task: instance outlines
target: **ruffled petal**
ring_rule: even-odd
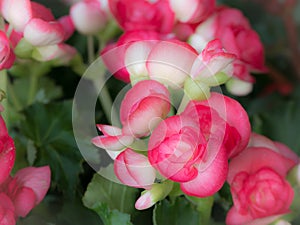
[[[198,176],[194,180],[179,184],[183,192],[189,195],[199,197],[207,197],[212,195],[219,191],[225,182],[228,170],[228,166],[226,149],[224,148],[219,150],[219,151],[215,158],[213,159],[211,164],[204,170],[198,172]]]

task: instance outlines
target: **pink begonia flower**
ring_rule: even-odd
[[[169,4],[167,0],[161,0],[152,2],[145,0],[138,0],[134,1],[128,0],[109,0],[109,5],[111,12],[116,19],[119,24],[125,31],[140,30],[151,31],[155,31],[161,33],[168,33],[172,31],[173,26],[175,18],[174,14],[170,8]]]
[[[42,201],[46,194],[50,186],[51,176],[50,169],[48,165],[43,167],[27,167],[20,170],[16,173],[14,177],[9,177],[1,187],[0,185],[0,191],[6,194],[10,198],[13,203],[14,207],[14,213],[16,217],[24,217],[37,205]]]
[[[263,46],[256,32],[251,27],[249,22],[239,10],[225,7],[219,7],[215,13],[198,26],[196,30],[196,34],[191,37],[191,42],[194,47],[201,51],[207,42],[217,38],[221,40],[222,44],[227,52],[235,54],[237,58],[234,63],[234,68],[233,75],[237,78],[247,82],[254,82],[254,78],[250,74],[250,72],[265,72],[266,68],[264,65],[264,51]]]
[[[4,121],[2,117],[0,115],[0,186],[8,177],[13,167],[15,159],[16,151],[15,153],[15,148],[13,140],[8,134],[6,126]]]
[[[236,56],[233,54],[224,51],[221,41],[219,39],[215,39],[215,40],[210,41],[199,55],[195,61],[192,67],[190,76],[194,79],[208,78],[213,76],[220,72],[224,72],[230,76],[232,74],[233,68],[231,63],[235,60]]]
[[[2,12],[5,19],[10,23],[17,32],[21,32],[24,34],[24,38],[31,44],[34,46],[50,45],[59,43],[63,41],[65,36],[65,32],[64,28],[60,23],[56,21],[53,15],[49,9],[42,5],[38,3],[27,0],[3,0],[1,7]]]
[[[212,195],[218,191],[223,185],[226,179],[228,166],[228,158],[237,154],[246,147],[250,136],[250,124],[247,114],[238,102],[230,98],[217,93],[212,93],[211,97],[205,101],[191,101],[180,115],[170,117],[160,123],[156,129],[152,132],[149,142],[149,151],[148,155],[150,163],[165,177],[169,179],[180,183],[181,190],[189,195],[200,197],[204,197]]]
[[[214,12],[216,3],[215,0],[188,0],[184,1],[178,0],[171,0],[169,1],[171,9],[174,11],[176,17],[180,22],[189,23],[198,23],[202,21],[208,17],[208,16]]]
[[[296,165],[295,158],[288,148],[284,148],[284,153],[282,154],[277,152],[278,149],[273,149],[272,143],[267,139],[265,139],[258,135],[254,135],[249,147],[232,159],[229,165],[229,170],[227,180],[230,185],[234,204],[227,214],[226,221],[227,225],[263,225],[268,224],[279,218],[281,216],[290,212],[289,208],[293,200],[294,192],[290,184],[285,179],[287,173],[292,167]]]
[[[148,161],[147,157],[141,154],[134,152],[132,149],[128,148],[122,152],[118,155],[114,162],[114,170],[116,175],[121,182],[126,185],[138,188],[143,188],[147,189],[154,183],[156,175],[155,170]]]
[[[3,225],[14,225],[16,224],[16,220],[14,212],[14,206],[10,198],[4,193],[0,193],[0,224]]]
[[[9,69],[13,64],[15,60],[15,55],[10,45],[10,40],[9,40],[4,32],[0,30],[0,66],[0,70],[5,69]]]
[[[149,141],[149,148],[148,157],[151,165],[159,171],[166,178],[180,183],[181,190],[186,194],[199,197],[205,197],[215,194],[222,186],[226,179],[228,163],[227,162],[227,156],[225,148],[215,140],[211,139],[209,143],[206,141],[205,137],[200,131],[200,125],[198,122],[197,118],[186,115],[177,115],[168,118],[160,123],[157,128],[153,131]],[[214,154],[209,154],[211,150]]]
[[[173,27],[173,31],[171,31],[175,34],[176,38],[182,41],[186,42],[193,33],[195,33],[195,30],[198,25],[199,24],[195,24],[185,23],[177,22]]]
[[[107,20],[107,16],[105,11],[103,11],[102,6],[99,0],[84,0],[79,2],[78,2],[71,6],[70,11],[70,15],[73,22],[77,30],[81,33],[87,35],[91,34],[95,34],[101,30],[106,24]]]
[[[166,117],[170,110],[170,98],[168,90],[165,86],[156,81],[150,80],[143,80],[134,85],[126,94],[121,104],[120,111],[120,119],[123,126],[122,130],[124,134],[129,135],[136,137],[140,137],[147,136],[157,125],[160,121]]]
[[[118,79],[123,81],[127,83],[130,82],[130,75],[126,68],[125,63],[125,54],[126,50],[130,44],[130,43],[140,41],[147,40],[152,41],[159,40],[161,39],[160,35],[156,32],[152,31],[128,31],[130,32],[125,32],[119,39],[117,43],[110,44],[105,47],[102,51],[101,53],[101,57],[105,65],[112,74]]]
[[[128,147],[134,142],[134,137],[130,136],[132,135],[127,135],[123,134],[122,129],[113,126],[98,124],[97,126],[98,130],[102,132],[103,134],[92,139],[92,143],[98,147],[107,150],[108,154],[112,157],[114,158],[114,157],[110,151],[119,151]]]
[[[199,124],[194,120],[189,117],[174,115],[162,121],[152,133],[150,137],[148,146],[149,150],[148,155],[149,160],[152,166],[156,168],[164,177],[177,182],[184,182],[192,180],[196,177],[198,172],[194,164],[196,163],[199,158],[203,155],[205,148],[204,138],[201,134],[198,128]]]
[[[198,55],[197,51],[188,44],[184,42],[173,40],[168,41],[163,41],[159,42],[154,46],[149,54],[146,65],[149,75],[151,79],[157,80],[172,87],[177,88],[182,87],[185,80],[189,75],[193,64]]]

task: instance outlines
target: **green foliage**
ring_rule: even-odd
[[[93,209],[101,218],[104,224],[105,225],[133,225],[130,221],[130,215],[125,213],[121,213],[121,212],[115,209],[114,210],[110,210],[110,209],[106,203],[97,203],[93,208]]]
[[[93,209],[97,207],[103,207],[103,205],[100,206],[99,203],[105,203],[111,209],[115,209],[123,213],[127,213],[131,214],[135,211],[134,204],[138,195],[138,189],[133,188],[120,184],[114,182],[107,179],[96,173],[88,186],[83,198],[83,202],[86,207]]]
[[[166,199],[160,202],[155,206],[153,214],[153,224],[156,225],[167,225],[165,224],[180,225],[184,224],[187,225],[194,225],[199,224],[200,215],[196,209],[196,207],[192,204],[184,197],[179,197],[173,202],[171,202]]]
[[[48,195],[43,201],[43,202],[33,209],[31,213],[25,218],[19,220],[17,225],[74,225],[103,225],[97,214],[84,207],[79,199],[76,199],[72,201],[63,201],[57,197],[52,195]]]
[[[104,224],[105,225],[133,225],[130,221],[132,216],[135,212],[134,204],[137,198],[138,194],[138,189],[133,188],[122,185],[115,182],[107,179],[96,173],[88,186],[83,198],[83,202],[85,206],[95,211],[101,218]],[[102,174],[109,174],[109,169],[104,169]]]
[[[24,119],[21,123],[20,130],[23,135],[29,140],[30,147],[29,149],[30,153],[28,156],[30,160],[35,166],[50,165],[52,173],[52,186],[56,187],[63,192],[64,192],[65,196],[71,197],[75,195],[76,186],[79,180],[79,173],[82,171],[81,164],[83,160],[79,150],[78,149],[73,135],[71,119],[71,101],[65,101],[65,102],[45,104],[39,103],[34,104],[23,111]],[[36,151],[36,155],[35,153],[31,151]]]

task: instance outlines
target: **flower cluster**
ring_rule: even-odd
[[[135,2],[124,0],[117,0],[113,1],[108,1],[111,12],[124,31],[124,33],[117,42],[109,45],[102,52],[103,59],[110,71],[119,79],[128,83],[132,74],[127,67],[128,63],[132,63],[132,57],[131,50],[144,55],[139,55],[139,60],[163,60],[167,59],[166,63],[180,62],[185,59],[184,55],[178,60],[178,54],[161,47],[156,47],[151,44],[144,46],[129,47],[135,42],[144,40],[169,41],[176,41],[180,46],[189,48],[193,45],[195,54],[203,52],[207,45],[211,41],[216,41],[208,47],[216,53],[213,59],[207,58],[201,58],[201,63],[208,66],[206,69],[213,69],[206,64],[217,64],[222,57],[228,58],[222,61],[220,71],[212,71],[205,76],[212,76],[214,72],[226,71],[228,76],[232,77],[226,81],[226,86],[231,93],[238,95],[247,95],[252,89],[252,85],[254,78],[249,74],[252,72],[264,73],[268,70],[264,65],[264,51],[258,35],[251,27],[248,21],[241,12],[235,9],[222,6],[217,6],[214,0],[189,1],[183,3],[179,1],[158,1],[152,2],[141,0]],[[168,52],[169,55],[160,54],[160,59],[157,54],[158,50]],[[229,69],[225,66],[227,61],[233,61]],[[149,75],[152,76],[156,71],[152,72],[150,67]],[[152,51],[149,56],[149,52],[152,47],[157,50]],[[178,66],[185,71],[189,68]],[[185,58],[191,64],[193,60]],[[220,48],[223,48],[221,55]],[[191,53],[188,57],[193,57]],[[185,77],[180,77],[182,81]],[[179,44],[178,41],[184,41]],[[135,49],[139,48],[140,52]],[[157,70],[161,69],[159,66]]]
[[[0,117],[0,191],[0,223],[4,225],[15,225],[18,217],[26,217],[33,208],[43,200],[50,186],[50,169],[48,166],[40,167],[26,167],[16,172],[14,176],[10,175],[12,169],[14,164],[16,152],[13,140],[8,134],[7,129],[5,125],[4,120]]]
[[[66,64],[73,58],[77,51],[74,47],[64,43],[73,33],[75,28],[69,15],[56,20],[50,9],[39,3],[28,0],[16,1],[4,0],[0,2],[0,15],[6,20],[5,29],[0,31],[0,40],[4,48],[1,48],[0,53],[1,57],[0,66],[0,70],[12,68],[16,58],[25,59],[33,59],[41,62],[48,61],[52,61],[57,65]]]
[[[210,0],[189,1],[183,2],[174,0],[146,1],[112,0],[108,2],[110,11],[124,32],[116,42],[108,45],[100,54],[102,59],[109,70],[115,77],[125,82],[131,82],[132,87],[125,95],[120,107],[120,120],[122,127],[99,124],[98,128],[103,134],[93,138],[92,143],[106,151],[114,161],[114,171],[119,180],[125,185],[145,189],[135,205],[137,209],[146,209],[168,196],[174,186],[179,185],[182,194],[202,198],[214,195],[221,189],[225,182],[229,183],[234,203],[227,216],[226,222],[233,225],[244,224],[268,224],[288,213],[294,197],[293,189],[286,179],[288,172],[299,163],[299,158],[285,145],[270,140],[252,132],[248,116],[240,102],[210,89],[224,84],[231,93],[238,95],[245,95],[251,91],[254,80],[251,72],[265,72],[263,47],[256,32],[251,28],[249,23],[239,10],[221,6]]]

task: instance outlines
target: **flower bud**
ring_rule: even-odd
[[[157,183],[153,184],[150,190],[147,190],[143,191],[141,195],[135,204],[135,208],[139,210],[143,210],[149,208],[155,204],[157,202],[164,199],[171,191],[173,187],[173,182],[166,180],[168,181],[166,181],[162,183]]]
[[[94,34],[100,31],[106,23],[107,19],[105,12],[103,12],[101,8],[100,1],[94,0],[85,0],[77,3],[72,6],[70,11],[70,15],[75,26],[75,27],[80,33],[88,35],[89,34]]]
[[[253,84],[249,82],[243,81],[239,79],[235,78],[231,78],[230,80],[225,83],[227,84],[225,84],[228,91],[232,94],[238,96],[244,96],[248,94],[252,91],[253,87]]]
[[[300,164],[298,164],[292,168],[289,172],[287,176],[287,179],[293,187],[294,187],[298,186],[300,189]]]

